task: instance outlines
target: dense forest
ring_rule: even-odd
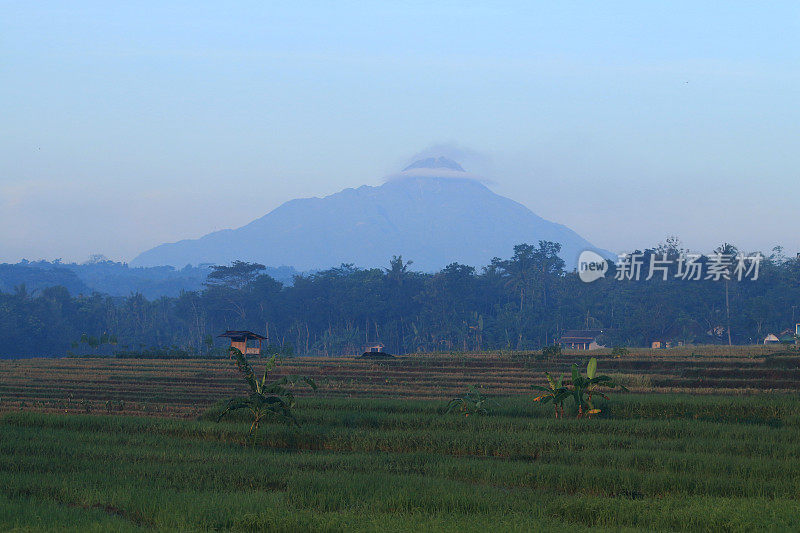
[[[133,293],[140,293],[150,300],[163,296],[178,296],[184,291],[202,290],[204,283],[213,265],[203,264],[196,266],[188,265],[180,269],[176,269],[170,266],[148,267],[131,267],[124,263],[111,261],[98,253],[83,263],[64,263],[59,260],[51,261],[21,261],[15,264],[0,263],[0,292],[12,292],[21,285],[25,285],[27,291],[34,292],[50,287],[64,286],[72,296],[91,294],[97,292],[113,296],[127,296]],[[276,268],[265,267],[263,272],[282,282],[289,284],[298,272],[293,268],[284,266]]]
[[[554,343],[564,330],[587,327],[606,329],[609,345],[644,346],[655,340],[694,343],[753,343],[791,327],[800,316],[800,260],[787,258],[777,249],[761,262],[758,279],[683,280],[671,269],[665,281],[660,275],[648,280],[617,280],[613,263],[607,276],[592,283],[583,283],[575,272],[566,272],[556,243],[519,244],[509,259],[496,259],[481,269],[454,263],[435,273],[415,272],[412,262],[395,256],[384,269],[362,269],[349,265],[295,277],[288,287],[266,274],[263,265],[241,262],[212,268],[202,288],[172,297],[148,299],[139,293],[122,298],[97,293],[72,296],[66,287],[54,286],[32,291],[21,284],[0,295],[0,356],[60,356],[69,353],[103,353],[170,350],[206,354],[223,345],[217,335],[227,329],[248,329],[268,337],[270,345],[305,354],[337,355],[359,353],[365,344],[380,341],[393,353],[494,349],[534,349]],[[677,258],[683,251],[675,239],[641,252],[646,261],[650,256]]]

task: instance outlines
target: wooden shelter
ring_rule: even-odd
[[[369,344],[364,346],[364,352],[367,353],[383,353],[386,346],[382,343],[376,343],[374,344]]]
[[[266,339],[265,337],[250,331],[229,330],[218,336],[219,337],[230,338],[230,345],[232,348],[236,348],[245,355],[260,355],[261,353],[262,341]],[[248,341],[257,341],[257,346],[248,346]]]
[[[605,347],[597,342],[602,335],[604,330],[596,329],[589,330],[566,330],[558,342],[562,348],[578,350],[591,350]]]

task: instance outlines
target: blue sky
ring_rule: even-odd
[[[494,191],[519,201],[546,218],[566,224],[598,246],[618,252],[655,244],[673,233],[692,249],[707,251],[726,239],[748,250],[767,250],[780,243],[790,252],[800,251],[797,217],[800,170],[800,3],[696,2],[563,2],[223,3],[0,2],[0,261],[46,258],[83,261],[91,252],[126,261],[153,245],[244,224],[292,198],[330,194],[346,187],[380,183],[419,153],[435,147],[491,181]]]

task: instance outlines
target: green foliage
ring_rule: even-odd
[[[231,266],[221,265],[212,266],[212,272],[208,275],[207,284],[211,286],[220,287],[239,290],[254,282],[258,276],[266,268],[263,264],[245,262],[237,260],[232,263]]]
[[[614,346],[611,353],[612,357],[619,358],[629,355],[630,351],[626,347],[622,346]]]
[[[597,360],[593,357],[588,362],[585,376],[581,374],[577,364],[572,364],[572,381],[569,387],[569,391],[578,409],[577,417],[580,418],[584,416],[590,417],[594,414],[601,412],[600,409],[595,408],[592,401],[592,396],[595,394],[607,400],[608,397],[597,389],[601,387],[611,389],[619,387],[622,391],[627,391],[627,388],[613,381],[609,376],[604,375],[596,376]]]
[[[271,344],[268,345],[262,349],[262,355],[272,357],[285,358],[289,358],[295,356],[295,351],[292,345],[287,343],[283,345]]]
[[[588,361],[586,375],[582,375],[577,364],[572,364],[572,379],[570,385],[563,385],[563,377],[556,382],[546,373],[549,387],[531,386],[536,390],[547,393],[536,397],[534,401],[544,403],[552,402],[556,408],[556,418],[563,417],[563,401],[571,397],[577,409],[577,418],[589,417],[602,411],[595,407],[592,400],[593,394],[608,400],[606,395],[598,390],[600,387],[611,389],[619,387],[622,391],[627,391],[626,387],[613,381],[608,375],[597,375],[597,359],[593,357]]]
[[[562,355],[562,351],[560,345],[556,344],[551,345],[543,347],[542,350],[542,356],[549,358],[553,358],[558,357]]]
[[[456,412],[467,417],[471,415],[486,415],[490,413],[490,402],[493,403],[492,400],[483,394],[474,386],[470,386],[467,393],[463,396],[450,400],[445,408],[445,413],[451,413]]]
[[[101,351],[100,349],[105,346],[114,347],[119,343],[116,335],[110,334],[103,332],[99,337],[86,334],[86,333],[81,334],[80,339],[71,343],[71,348],[74,350],[79,350],[82,344],[91,349],[90,355],[108,355],[110,354],[109,350]],[[86,355],[85,351],[80,355]]]
[[[267,381],[269,374],[276,366],[278,359],[275,355],[267,362],[261,380],[257,379],[251,366],[242,352],[236,348],[230,347],[230,353],[235,359],[237,367],[250,388],[250,395],[231,398],[222,412],[217,418],[218,422],[229,413],[240,410],[248,410],[252,416],[252,422],[247,436],[253,438],[263,419],[273,419],[298,425],[297,421],[291,410],[295,403],[293,394],[287,387],[302,381],[316,391],[317,386],[314,381],[309,378],[300,376],[284,376],[272,381]]]
[[[623,291],[611,274],[593,284],[582,283],[574,272],[565,272],[558,261],[555,243],[542,242],[509,249],[510,258],[496,259],[482,269],[454,263],[435,273],[414,272],[405,258],[396,257],[383,268],[362,269],[349,265],[297,276],[289,287],[264,274],[258,264],[235,264],[216,269],[202,290],[187,290],[174,297],[150,299],[133,291],[126,297],[112,297],[77,288],[22,286],[23,279],[6,280],[8,268],[0,267],[0,356],[61,355],[84,333],[95,340],[76,346],[91,354],[105,331],[114,333],[120,342],[113,351],[131,352],[176,346],[190,354],[213,354],[216,335],[229,328],[256,330],[270,339],[264,344],[293,345],[297,353],[329,356],[358,354],[365,343],[382,342],[390,353],[496,350],[531,351],[552,342],[567,328],[615,326],[608,335],[608,346],[647,346],[652,339],[698,344],[727,343],[727,339],[712,334],[729,323],[734,344],[756,344],[769,332],[778,334],[793,324],[797,313],[792,304],[800,301],[800,261],[774,256],[763,261],[757,283],[732,280],[726,284],[705,280],[685,282],[671,275],[663,282],[658,276],[648,282],[626,283]],[[644,250],[644,265],[654,253],[674,253],[674,242],[662,250],[656,248]]]
[[[558,380],[554,380],[548,372],[545,373],[548,383],[547,387],[535,385],[530,386],[535,390],[546,393],[533,398],[535,402],[541,402],[542,404],[553,403],[556,418],[563,418],[564,410],[563,403],[570,395],[569,391],[563,384],[563,376],[559,377]]]

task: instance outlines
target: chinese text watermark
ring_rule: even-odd
[[[716,253],[706,256],[700,254],[684,253],[674,256],[659,254],[638,252],[619,255],[615,267],[614,279],[620,281],[633,281],[657,279],[663,280],[674,279],[689,281],[707,280],[712,281],[746,280],[755,281],[759,276],[761,263],[764,258],[761,253],[747,254],[740,253],[734,254]],[[609,269],[609,261],[593,251],[588,250],[581,253],[578,262],[578,275],[583,282],[592,282],[605,276]]]

